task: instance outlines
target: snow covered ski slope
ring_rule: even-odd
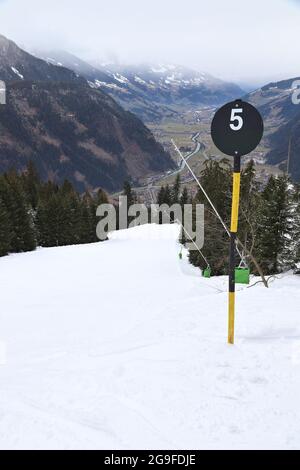
[[[1,292],[0,337],[2,354],[0,360],[0,445],[1,449],[40,448],[168,449],[281,448],[300,448],[300,277],[288,275],[274,281],[269,290],[259,284],[251,288],[240,287],[237,296],[236,345],[227,346],[227,281],[226,277],[202,279],[199,271],[178,258],[178,227],[149,225],[113,234],[108,242],[81,246],[41,249],[36,252],[14,255],[0,259],[0,288]]]

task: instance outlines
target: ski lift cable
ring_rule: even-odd
[[[228,228],[216,209],[214,205],[203,187],[197,177],[184,157],[177,146],[173,139],[171,139],[171,141],[175,149],[178,153],[182,159],[192,175],[198,185],[208,201],[224,228],[228,235],[230,236],[230,232]]]
[[[178,218],[174,220],[180,225],[190,240],[194,245],[205,262],[208,268],[210,267],[208,260],[206,258],[191,236],[186,229],[180,220]],[[153,194],[150,188],[148,186],[148,191],[149,191],[152,202],[154,205],[154,201]],[[182,245],[181,247],[181,253],[182,251]]]
[[[190,240],[194,245],[200,254],[207,265],[207,267],[210,267],[209,263],[205,256],[204,256],[202,252],[193,239],[187,231],[183,224],[177,219],[175,219],[175,223],[176,222],[181,225],[182,228]]]
[[[239,268],[243,267],[245,268],[249,267],[248,266],[245,260],[245,257],[244,250],[241,255],[241,259],[239,264]]]
[[[208,268],[209,267],[210,267],[208,260],[206,258],[191,236],[186,229],[180,220],[178,218],[174,220],[174,221],[180,225],[190,240],[194,245],[205,262]],[[151,198],[154,204],[153,198],[153,196],[151,193]],[[182,248],[181,246],[181,250],[182,252]]]
[[[172,143],[175,149],[182,159],[192,175],[197,184],[200,188],[203,193],[211,206],[226,232],[229,237],[230,237],[230,232],[228,228],[223,220],[219,214],[213,203],[204,189],[199,180],[190,166],[180,151],[175,142],[172,138],[171,140],[171,144]],[[237,251],[242,261],[245,263],[244,258],[237,245],[236,247]]]
[[[174,220],[180,225],[190,240],[194,245],[205,262],[208,268],[209,267],[210,267],[209,263],[205,256],[204,256],[202,252],[193,239],[184,226],[181,221],[178,218]],[[152,203],[154,204],[153,196],[151,191],[149,191],[151,196]],[[182,248],[181,246],[181,250],[182,252]]]

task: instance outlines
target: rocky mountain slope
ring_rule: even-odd
[[[294,81],[300,78],[293,78],[287,80],[271,83],[249,94],[246,98],[248,100],[258,107],[264,119],[267,132],[267,142],[270,150],[266,156],[267,163],[278,166],[284,171],[288,170],[294,180],[300,181],[300,161],[299,157],[300,151],[300,140],[299,136],[300,126],[300,105],[294,104],[292,100],[292,95],[295,88],[293,87]]]
[[[0,172],[5,171],[12,167],[23,169],[29,159],[34,160],[43,178],[51,178],[59,182],[66,178],[70,179],[80,191],[101,187],[109,191],[114,191],[120,189],[125,178],[138,181],[140,177],[148,173],[164,171],[174,166],[171,158],[155,140],[152,134],[136,116],[126,111],[110,97],[99,89],[91,88],[86,80],[67,68],[48,63],[25,52],[13,43],[1,36],[0,41],[0,79],[7,82],[7,104],[0,107]]]
[[[75,72],[64,67],[58,67],[40,59],[26,52],[20,48],[12,41],[1,35],[0,36],[0,79],[4,81],[26,80],[39,81],[64,81],[80,83],[85,83],[84,79],[80,77]]]
[[[299,108],[292,103],[293,84],[297,78],[292,78],[287,80],[283,80],[279,82],[272,82],[248,94],[245,98],[250,101],[259,108],[264,118],[271,122],[274,120],[275,126],[286,121],[288,119],[290,119],[297,115]]]

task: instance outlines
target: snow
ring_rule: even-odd
[[[58,66],[62,67],[63,65],[62,63],[52,58],[48,57],[46,59],[47,62],[55,65]]]
[[[113,75],[113,76],[115,79],[116,80],[123,84],[126,84],[128,81],[128,79],[122,75],[118,73],[114,74]]]
[[[145,85],[147,84],[146,81],[145,81],[138,76],[135,75],[134,77],[134,81],[135,81],[141,84]]]
[[[98,84],[97,84],[88,80],[88,83],[91,88],[97,88],[102,85]]]
[[[166,80],[172,81],[176,81],[176,77],[174,73],[173,74],[166,77],[168,79]]]
[[[198,269],[189,265],[184,251],[183,260],[179,260],[178,227],[148,225],[112,234],[106,243],[43,249],[28,253],[12,255],[0,259],[1,309],[0,316],[0,381],[0,449],[156,449],[244,449],[249,448],[300,449],[300,277],[288,274],[274,281],[267,290],[260,283],[251,287],[239,285],[237,295],[236,342],[234,346],[227,344],[227,277],[202,278]]]
[[[24,79],[24,77],[16,68],[12,66],[11,69],[19,78]]]
[[[154,74],[155,73],[162,74],[168,72],[169,69],[167,67],[163,66],[159,66],[157,67],[152,67],[151,70]]]
[[[111,83],[103,82],[97,79],[93,82],[89,82],[89,85],[93,88],[107,87],[108,88],[113,89],[124,92],[124,88],[122,88],[115,84]]]

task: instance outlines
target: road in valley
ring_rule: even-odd
[[[207,161],[209,158],[206,153],[205,146],[202,142],[198,140],[201,132],[197,132],[191,136],[191,140],[194,144],[194,148],[184,157],[184,161],[182,160],[180,161],[176,170],[172,171],[172,170],[160,175],[155,175],[149,178],[148,182],[146,185],[136,188],[134,188],[136,192],[145,192],[147,191],[150,196],[150,202],[154,203],[156,199],[156,191],[161,185],[160,183],[165,179],[173,176],[173,177],[181,173],[184,169],[188,160],[202,150],[202,154]]]

